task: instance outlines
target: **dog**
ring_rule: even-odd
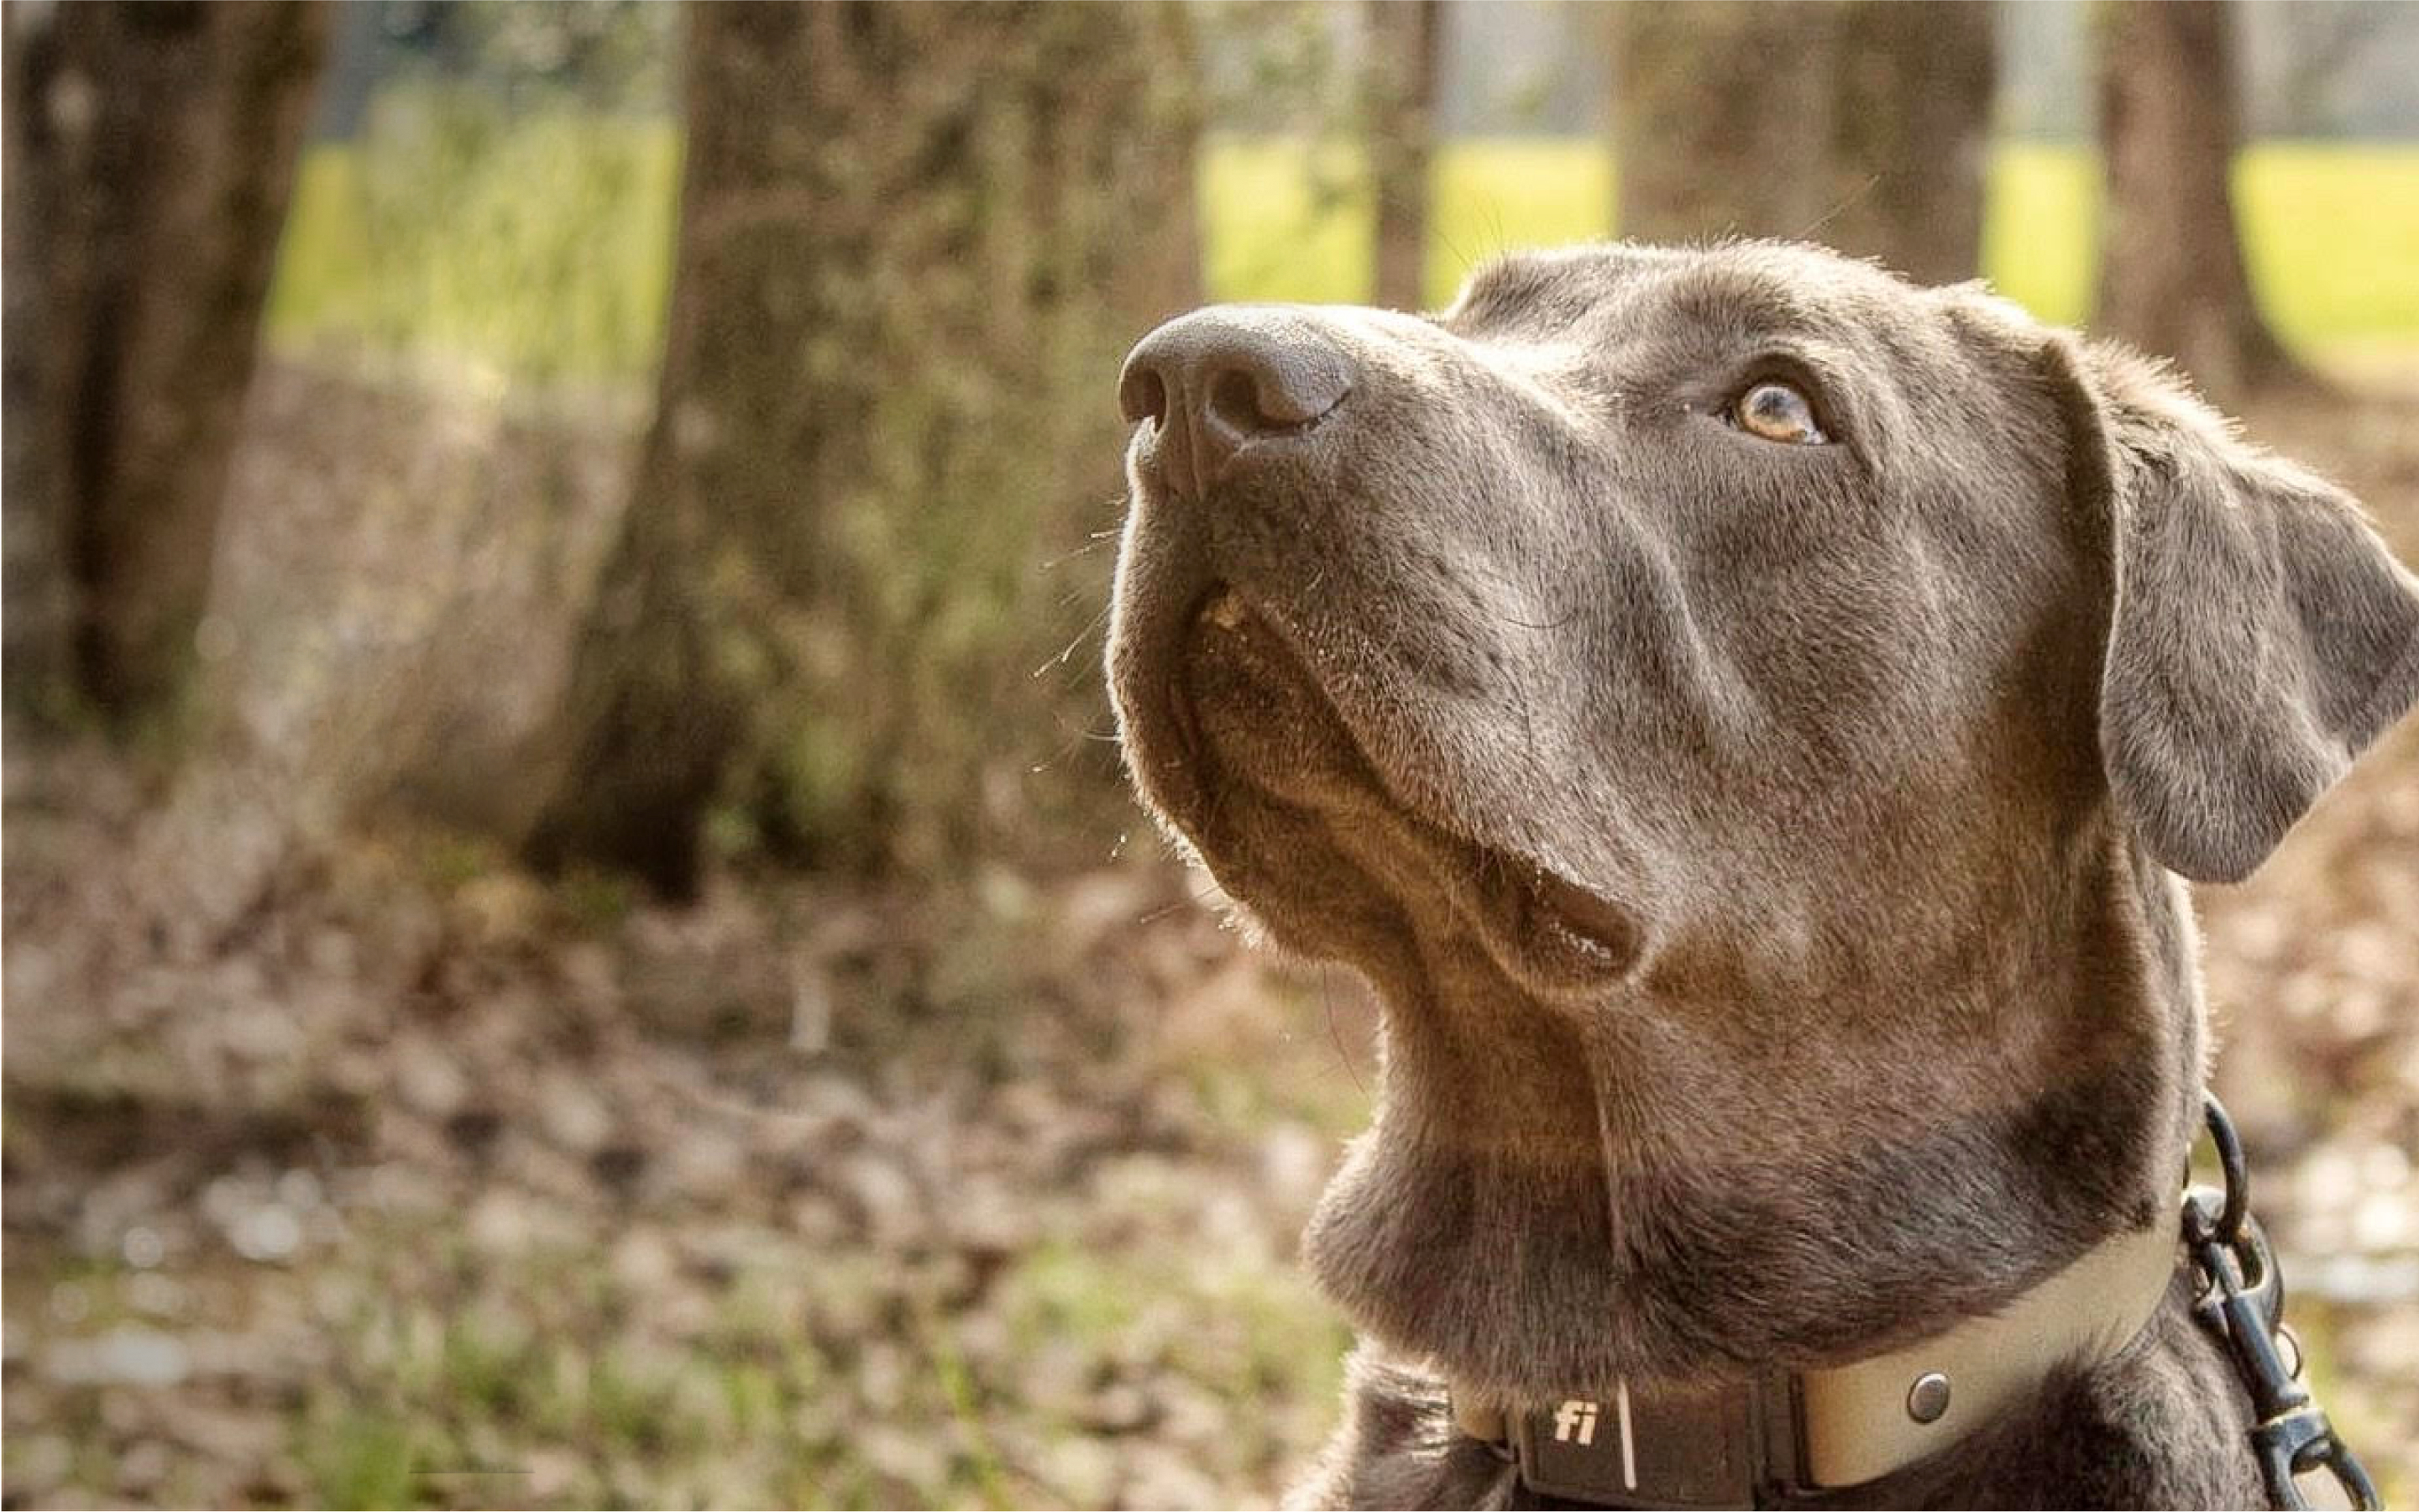
[[[2240,880],[2419,691],[2419,589],[2335,486],[2252,447],[2157,364],[2034,319],[1974,285],[1929,290],[1809,245],[1747,242],[1687,250],[1603,245],[1496,260],[1433,317],[1346,307],[1211,306],[1151,332],[1120,375],[1130,483],[1105,662],[1126,764],[1142,800],[1268,944],[1364,974],[1383,1004],[1379,1096],[1305,1232],[1306,1263],[1359,1331],[1343,1427],[1293,1501],[1315,1505],[1710,1504],[2266,1505],[2245,1381],[2190,1310],[2198,1284],[2177,1245],[2180,1176],[2200,1127],[2210,1045],[2184,880]]]

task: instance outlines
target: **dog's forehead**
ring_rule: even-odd
[[[1692,248],[1659,248],[1613,243],[1505,255],[1476,270],[1441,320],[1465,333],[1503,338],[1564,340],[1595,328],[1650,325],[1668,331],[1694,330],[1726,341],[1810,337],[1854,344],[1871,339],[1891,347],[1913,345],[1948,325],[1941,291],[1918,287],[1874,265],[1806,244],[1757,241]]]
[[[1472,270],[1454,302],[1440,316],[1448,324],[1482,325],[1515,316],[1542,325],[1579,318],[1649,270],[1674,266],[1692,255],[1681,250],[1610,243],[1548,250],[1508,253],[1495,257]]]

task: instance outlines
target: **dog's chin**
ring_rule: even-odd
[[[1170,829],[1190,845],[1269,941],[1302,956],[1351,959],[1370,953],[1373,929],[1398,937],[1446,918],[1475,935],[1517,985],[1554,998],[1586,994],[1628,975],[1639,960],[1641,932],[1637,916],[1521,855],[1486,842],[1408,803],[1352,728],[1279,623],[1226,583],[1213,583],[1177,622],[1151,687],[1126,690],[1122,702],[1129,757],[1143,793]]]

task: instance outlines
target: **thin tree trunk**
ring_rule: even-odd
[[[10,595],[46,571],[52,542],[73,587],[72,661],[82,691],[120,720],[161,711],[179,689],[207,594],[220,503],[327,29],[325,10],[300,0],[8,8],[8,511],[34,511],[11,554]],[[47,590],[34,583],[27,603],[39,607]]]
[[[7,706],[11,714],[54,710],[71,687],[69,655],[74,598],[66,555],[59,482],[64,449],[50,438],[57,407],[36,402],[48,364],[49,256],[40,229],[53,218],[58,172],[48,163],[54,148],[46,99],[57,51],[51,15],[19,4],[1,9],[0,91],[0,192],[6,198],[0,212],[0,393],[6,420],[0,425],[0,526],[5,526],[5,579],[0,579]]]
[[[1830,206],[1810,236],[1853,255],[1872,257],[1920,283],[1936,284],[1971,279],[1980,270],[1984,186],[1995,76],[1995,6],[1976,0],[1848,0],[1834,11],[1841,35],[1833,130]]]
[[[2240,140],[2231,8],[2218,0],[2106,0],[2098,15],[2101,124],[2106,177],[2096,327],[2149,351],[2174,359],[2211,393],[2223,397],[2306,377],[2265,323],[2250,285],[2231,193],[2230,172]]]
[[[1443,0],[1365,0],[1368,49],[1365,133],[1377,204],[1373,291],[1375,304],[1414,311],[1425,305],[1425,266],[1429,217],[1435,112],[1443,38]]]
[[[686,162],[670,323],[657,407],[626,524],[578,655],[564,717],[564,771],[529,844],[541,865],[583,860],[630,868],[674,895],[695,887],[709,813],[725,817],[718,833],[802,860],[853,867],[936,867],[1041,802],[1071,764],[1034,777],[1060,738],[1025,746],[1002,735],[1089,718],[1032,670],[1052,649],[1036,568],[1085,533],[1084,507],[1114,488],[1119,426],[1109,395],[1118,354],[1154,318],[1197,299],[1184,17],[1163,6],[865,5],[701,7],[688,12]]]

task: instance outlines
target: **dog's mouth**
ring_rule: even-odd
[[[1478,936],[1498,964],[1526,987],[1557,995],[1599,987],[1629,972],[1638,961],[1641,933],[1637,915],[1523,855],[1480,839],[1464,824],[1405,796],[1408,784],[1390,781],[1381,740],[1355,726],[1282,618],[1258,607],[1230,583],[1212,582],[1174,625],[1176,643],[1163,659],[1161,686],[1131,713],[1142,729],[1133,758],[1146,793],[1195,847],[1224,886],[1285,937],[1316,943],[1320,920],[1281,918],[1294,891],[1277,872],[1318,848],[1391,899],[1407,919],[1425,917],[1408,892],[1444,908]]]

